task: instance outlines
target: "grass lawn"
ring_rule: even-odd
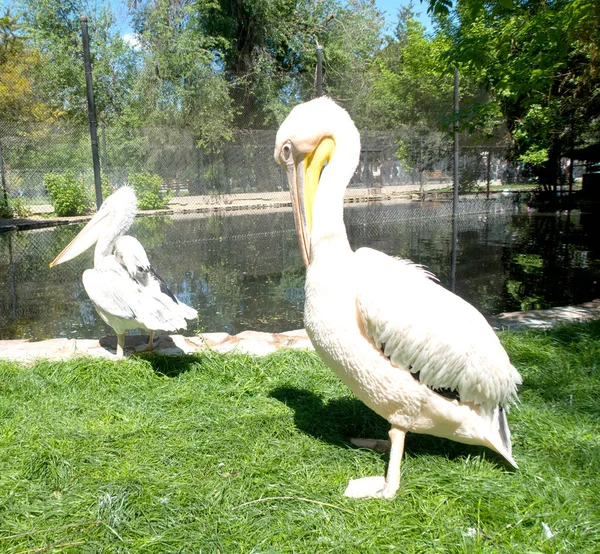
[[[384,474],[387,455],[355,448],[349,442],[349,437],[387,438],[388,424],[358,402],[312,352],[283,351],[265,358],[209,353],[194,357],[129,359],[117,362],[87,359],[27,366],[0,361],[0,553],[47,552],[261,553],[286,552],[415,552],[588,553],[600,552],[600,321],[542,332],[502,333],[501,339],[524,377],[520,406],[510,412],[515,457],[522,469],[511,472],[492,452],[426,436],[408,435],[400,492],[393,501],[344,499],[342,494],[349,478]]]

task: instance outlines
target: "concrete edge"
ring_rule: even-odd
[[[234,352],[257,356],[269,355],[283,348],[313,350],[312,344],[304,328],[280,333],[270,333],[247,330],[233,336],[223,332],[205,333],[194,336],[159,334],[155,341],[154,352],[165,355],[189,355],[209,350],[220,353]],[[31,363],[41,360],[59,361],[79,357],[88,357],[116,359],[116,336],[108,336],[101,339],[76,339],[58,338],[34,342],[22,339],[10,340],[0,340],[0,359],[25,363]],[[489,317],[488,321],[495,331],[533,329],[547,329],[562,323],[582,322],[600,319],[600,298],[580,305],[525,312],[512,312]],[[126,356],[144,350],[146,346],[147,337],[143,335],[126,336]]]

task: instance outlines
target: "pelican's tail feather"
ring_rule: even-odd
[[[495,406],[492,411],[481,415],[490,423],[486,439],[489,447],[503,456],[514,468],[518,469],[518,465],[512,456],[512,452],[511,435],[506,416],[506,411],[500,406]]]
[[[194,319],[198,316],[197,310],[189,306],[178,300],[177,299],[177,304],[179,311],[180,315],[184,318],[188,320]]]

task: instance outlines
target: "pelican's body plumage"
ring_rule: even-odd
[[[137,201],[134,190],[129,187],[122,187],[105,201],[98,212],[67,247],[52,262],[52,266],[72,259],[96,243],[94,258],[94,267],[83,272],[82,280],[86,291],[101,318],[115,330],[118,339],[117,354],[123,356],[124,334],[127,329],[142,328],[149,331],[149,350],[152,346],[153,330],[174,331],[187,326],[186,319],[193,319],[198,316],[196,310],[180,302],[171,292],[164,281],[151,266],[143,246],[134,237],[123,234],[130,228],[136,213]]]
[[[396,259],[368,247],[352,252],[348,242],[342,213],[344,191],[356,167],[360,151],[360,137],[348,114],[330,99],[320,98],[294,108],[277,133],[275,159],[287,169],[301,249],[307,268],[305,290],[305,325],[314,347],[325,362],[364,403],[390,422],[391,453],[387,477],[367,478],[351,481],[346,494],[353,497],[394,496],[399,486],[405,432],[425,433],[466,443],[484,445],[499,453],[516,467],[511,451],[510,433],[506,419],[506,407],[515,399],[520,377],[490,326],[475,308],[439,285],[431,274],[409,261]]]

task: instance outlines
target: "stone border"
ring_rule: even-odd
[[[159,354],[168,355],[186,355],[210,350],[221,353],[235,352],[258,356],[264,356],[283,348],[312,350],[313,347],[304,329],[279,333],[271,333],[252,331],[245,331],[233,336],[226,333],[206,333],[196,336],[186,337],[182,335],[160,335],[156,338],[154,351]],[[99,339],[73,339],[59,338],[36,342],[25,340],[0,340],[0,359],[29,363],[44,359],[55,361],[59,361],[75,357],[90,357],[116,359],[116,336],[112,336]],[[489,317],[488,320],[495,330],[546,329],[561,323],[582,322],[600,318],[600,298],[580,305],[525,312],[512,312]],[[128,355],[144,350],[147,338],[144,334],[126,337],[125,351]]]
[[[523,312],[517,312],[505,313],[488,317],[488,321],[495,330],[520,330],[533,328],[540,329],[547,329],[562,323],[569,323],[589,321],[596,319],[600,319],[600,298],[589,302],[574,306],[559,307],[543,310],[538,310]]]
[[[226,333],[206,333],[196,336],[186,337],[182,335],[159,335],[155,337],[154,352],[165,355],[186,355],[211,350],[221,353],[233,352],[261,356],[270,354],[282,348],[301,349],[314,349],[304,329],[280,333],[271,333],[251,331],[245,331],[233,336]],[[29,363],[44,359],[54,361],[58,361],[78,357],[87,357],[116,359],[116,336],[112,336],[99,339],[75,339],[59,338],[36,342],[25,340],[0,340],[0,359]],[[147,343],[147,336],[143,335],[126,336],[125,351],[127,356],[144,350]]]

